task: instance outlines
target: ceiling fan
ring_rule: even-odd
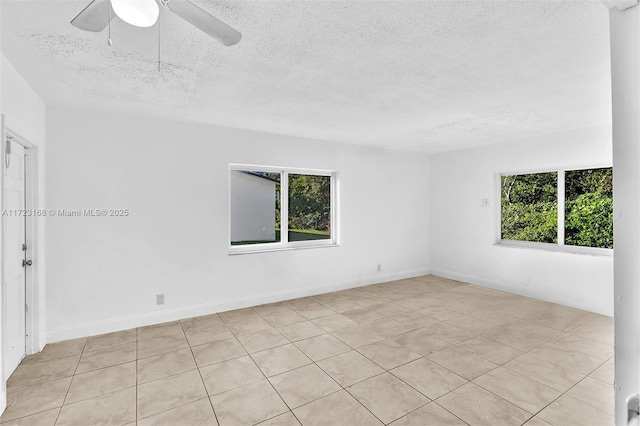
[[[114,14],[131,25],[142,27],[153,26],[159,17],[159,4],[184,19],[222,43],[228,47],[237,44],[242,36],[239,32],[194,4],[187,0],[94,0],[70,22],[74,26],[84,31],[101,32],[109,24]]]

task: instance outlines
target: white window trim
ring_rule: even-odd
[[[567,171],[582,170],[604,168],[611,168],[612,164],[607,164],[570,166],[521,171],[508,171],[495,173],[495,186],[497,189],[497,210],[495,226],[495,239],[494,246],[525,249],[530,249],[573,254],[589,255],[610,257],[613,256],[614,249],[568,245],[564,244],[565,236],[565,175]],[[520,175],[538,173],[548,173],[556,171],[557,175],[558,219],[557,243],[547,243],[524,241],[502,239],[501,228],[502,199],[501,182],[501,177],[507,175]]]
[[[229,167],[228,177],[232,171],[245,171],[249,170],[280,173],[282,177],[280,184],[281,202],[280,208],[281,216],[281,224],[280,241],[272,243],[240,245],[231,245],[231,204],[230,199],[231,195],[230,178],[228,184],[229,233],[228,237],[229,247],[229,255],[234,255],[267,252],[333,247],[339,246],[338,199],[338,172],[331,170],[309,169],[231,163]],[[331,177],[330,191],[331,223],[331,232],[330,239],[289,242],[287,229],[288,225],[288,174],[301,174]]]

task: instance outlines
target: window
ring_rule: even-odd
[[[518,174],[504,174],[500,176],[501,205],[500,214],[500,240],[555,244],[559,246],[585,247],[605,249],[613,249],[613,191],[612,168],[596,168],[580,170],[562,170],[540,173]]]
[[[306,170],[237,165],[230,165],[230,239],[231,253],[249,252],[332,245],[336,245],[335,173],[330,171]]]

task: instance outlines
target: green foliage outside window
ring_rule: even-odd
[[[330,220],[331,216],[330,207],[331,196],[330,192],[331,186],[331,176],[306,175],[300,174],[289,174],[289,219],[288,228],[290,231],[290,237],[294,237],[298,238],[295,231],[306,234],[302,239],[323,239],[330,238]]]
[[[524,241],[552,243],[557,243],[557,172],[542,173],[519,175],[507,175],[501,177],[502,198],[501,231],[502,239]]]
[[[569,245],[606,248],[613,248],[613,176],[611,168],[569,171],[566,172],[565,203],[565,244]]]
[[[501,176],[501,238],[506,240],[557,243],[558,215],[557,172]],[[606,248],[613,248],[613,179],[611,167],[599,169],[565,171],[565,223],[559,225],[565,228],[565,245]]]

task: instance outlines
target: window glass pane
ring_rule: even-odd
[[[569,245],[606,248],[613,248],[613,183],[612,168],[593,169],[569,171],[565,172],[565,244]]]
[[[231,170],[230,175],[230,203],[231,245],[239,245],[280,242],[280,190],[281,174],[258,171]]]
[[[512,240],[553,243],[557,243],[557,172],[539,173],[501,176],[501,239]]]
[[[289,191],[289,212],[288,235],[289,241],[301,241],[325,239],[331,239],[331,208],[330,204],[331,196],[331,177],[302,174],[288,174]]]

